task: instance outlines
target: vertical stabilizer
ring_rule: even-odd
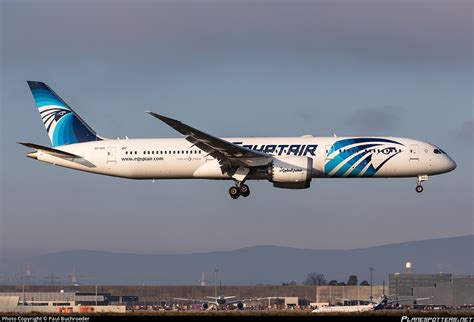
[[[34,81],[27,81],[31,91],[37,107],[50,139],[53,147],[70,144],[92,141],[101,140],[96,133],[70,106],[45,83]]]

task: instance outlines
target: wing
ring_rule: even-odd
[[[415,302],[425,300],[429,300],[432,298],[430,297],[427,297],[423,298],[407,298],[391,299],[387,301],[387,305],[388,304],[403,302]]]
[[[201,303],[212,303],[213,301],[206,300],[200,299],[181,298],[172,298],[175,300],[185,301],[189,301]]]
[[[243,303],[256,300],[255,298],[249,298],[247,299],[243,299],[239,300],[229,301],[225,302],[229,305],[232,305],[238,303]]]
[[[147,113],[154,117],[159,119],[177,131],[186,136],[186,140],[204,151],[219,161],[223,173],[230,172],[240,167],[252,167],[266,165],[270,160],[271,156],[265,153],[251,150],[205,133],[181,122],[177,120],[169,118],[147,110]]]

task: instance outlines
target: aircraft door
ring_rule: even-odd
[[[115,147],[108,147],[107,150],[107,163],[116,162],[116,158]]]
[[[411,145],[409,146],[410,152],[410,161],[419,161],[419,146],[417,145]]]

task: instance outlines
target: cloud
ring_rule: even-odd
[[[472,66],[472,14],[473,6],[471,1],[429,2],[420,0],[410,1],[342,1],[338,2],[316,1],[276,1],[271,4],[244,0],[233,1],[175,2],[118,2],[111,6],[108,1],[99,0],[92,2],[73,2],[41,1],[6,2],[3,27],[7,32],[3,43],[7,54],[11,54],[13,60],[18,55],[39,48],[65,55],[71,50],[84,52],[85,47],[92,55],[122,55],[126,57],[135,54],[156,56],[165,53],[187,57],[190,52],[207,56],[221,52],[225,58],[233,52],[260,50],[268,54],[291,52],[307,53],[309,57],[317,57],[323,52],[341,55],[359,62],[417,66],[424,64]],[[46,37],[30,32],[40,26],[43,35],[55,35]],[[139,51],[144,45],[148,45],[146,53]],[[36,15],[41,9],[42,15]]]
[[[384,107],[369,107],[358,110],[349,115],[346,121],[351,127],[362,134],[391,134],[390,132],[394,130],[400,119],[401,108],[386,106]]]

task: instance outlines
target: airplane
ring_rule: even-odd
[[[236,306],[239,310],[243,310],[245,307],[245,303],[254,299],[235,300],[236,296],[225,296],[222,294],[217,297],[206,296],[206,299],[200,299],[178,298],[174,298],[174,300],[187,301],[197,302],[202,303],[201,307],[204,311],[212,308],[217,308],[215,309],[231,306]]]
[[[51,142],[52,147],[23,142],[17,142],[36,151],[26,154],[30,158],[62,167],[98,174],[123,178],[149,180],[174,179],[194,179],[233,180],[235,184],[228,189],[231,199],[249,196],[250,190],[246,182],[252,180],[269,180],[276,188],[293,189],[308,189],[313,178],[390,178],[415,177],[417,181],[416,192],[421,193],[423,189],[422,183],[430,176],[450,172],[456,168],[456,163],[446,152],[432,144],[414,139],[376,136],[358,137],[316,137],[308,134],[298,137],[247,137],[221,138],[213,136],[179,121],[150,111],[145,112],[160,120],[182,134],[185,138],[137,139],[108,139],[99,135],[57,94],[47,84],[36,81],[27,81]]]
[[[378,302],[363,301],[355,300],[359,303],[355,305],[327,306],[318,307],[311,312],[314,313],[333,313],[354,312],[364,312],[380,310],[385,308],[395,302],[398,307],[399,302],[404,302],[411,301],[415,304],[420,300],[425,300],[430,298],[404,299],[390,299],[385,295],[383,295]],[[346,300],[352,301],[354,300],[344,299]]]
[[[331,313],[356,312],[363,312],[374,311],[375,307],[379,305],[379,303],[373,304],[375,303],[371,303],[367,304],[350,305],[338,306],[323,306],[315,308],[312,312],[313,313]]]

